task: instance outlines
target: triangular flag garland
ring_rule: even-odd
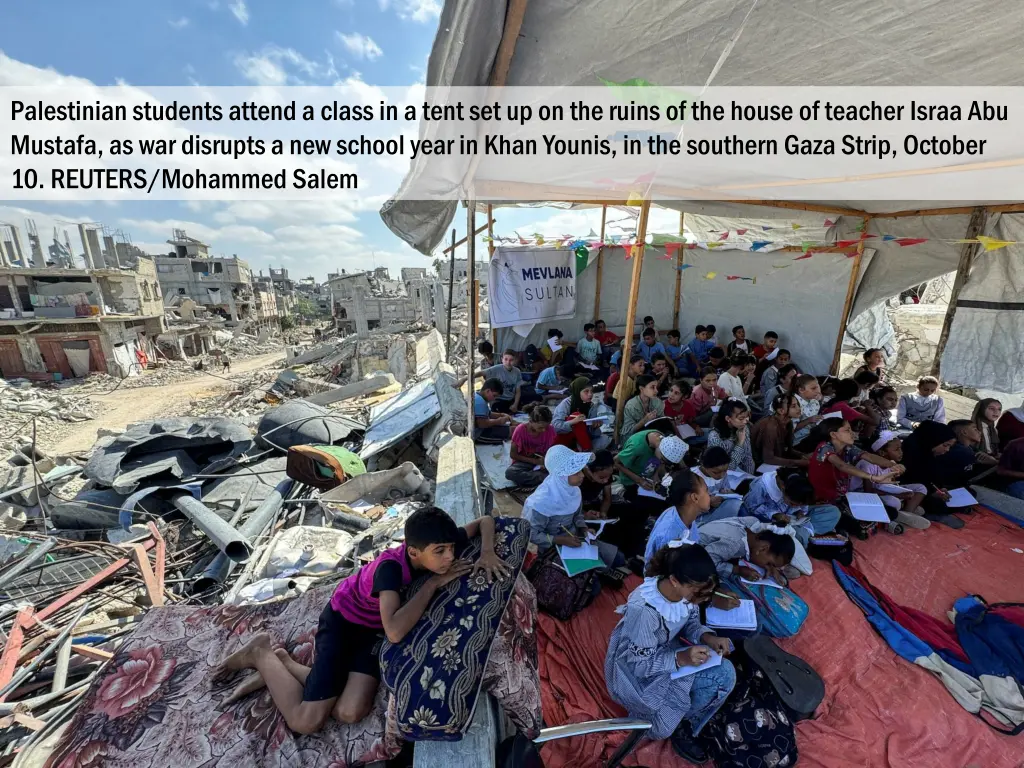
[[[979,235],[976,240],[983,245],[985,252],[997,250],[1008,246],[1016,244],[1016,241],[1008,241],[1000,240],[986,236]]]
[[[903,247],[920,244],[928,241],[928,238],[897,238],[896,241],[901,247]]]
[[[677,269],[680,271],[685,271],[683,270],[689,269],[695,266],[696,265],[688,264],[680,264],[682,265],[678,265]]]
[[[717,276],[717,272],[707,272],[704,276],[705,279],[712,280]]]

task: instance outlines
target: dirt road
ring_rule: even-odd
[[[180,415],[186,412],[191,401],[213,396],[232,386],[232,381],[200,373],[193,378],[180,383],[115,391],[109,394],[91,396],[90,400],[103,406],[105,410],[97,419],[80,423],[75,431],[48,452],[57,454],[88,450],[96,440],[96,433],[99,428],[122,429],[130,423],[171,415]],[[276,352],[233,363],[229,379],[235,375],[270,366],[283,359],[283,352]]]

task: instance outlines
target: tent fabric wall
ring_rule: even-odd
[[[970,276],[960,295],[948,342],[942,360],[941,372],[944,380],[966,386],[983,387],[1011,393],[1024,392],[1024,368],[1020,363],[1024,326],[1024,245],[1019,244],[990,252],[982,252],[977,256]],[[1024,216],[1009,214],[989,222],[986,233],[999,239],[1024,243]],[[984,302],[990,306],[970,306],[970,302]]]
[[[695,325],[713,323],[723,344],[731,339],[730,330],[736,324],[744,324],[750,337],[757,340],[767,329],[779,332],[782,342],[806,370],[824,373],[830,368],[853,260],[842,254],[820,254],[811,259],[793,262],[794,254],[769,254],[692,249],[684,251],[684,263],[694,265],[682,272],[680,320],[684,341],[691,337]],[[634,332],[639,332],[644,315],[651,314],[662,332],[670,329],[674,313],[676,258],[666,259],[663,247],[647,247],[644,258]],[[549,327],[560,328],[568,341],[580,338],[584,323],[592,322],[597,270],[593,263],[577,277],[577,317],[535,327],[526,340],[508,328],[497,331],[498,349],[510,348],[520,350],[528,344],[543,345]],[[620,335],[625,322],[633,262],[625,260],[623,248],[605,248],[602,271],[601,318]],[[757,283],[725,279],[729,275],[757,275]],[[872,252],[866,248],[862,266],[871,262]],[[710,281],[703,276],[714,270],[718,275]],[[772,264],[785,264],[786,269],[774,269]]]

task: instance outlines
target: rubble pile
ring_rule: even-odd
[[[0,746],[9,756],[44,749],[45,737],[65,726],[83,699],[101,685],[121,646],[148,613],[172,605],[237,605],[285,600],[325,580],[334,583],[396,542],[408,514],[432,499],[440,448],[466,431],[466,406],[437,330],[416,327],[332,340],[295,355],[285,370],[262,370],[236,375],[234,390],[196,405],[196,414],[134,424],[122,432],[102,432],[87,461],[62,465],[19,444],[13,461],[1,469],[0,542]],[[63,393],[5,386],[0,399],[39,410],[76,413]]]
[[[2,435],[0,439],[0,452],[5,455],[19,446],[18,437],[31,441],[31,420],[35,416],[37,441],[48,446],[60,442],[74,429],[74,424],[96,418],[100,409],[81,393],[71,394],[51,385],[41,387],[26,379],[0,380],[0,413],[3,417]],[[19,430],[14,427],[22,425]]]

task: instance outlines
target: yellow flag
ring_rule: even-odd
[[[717,276],[717,272],[709,272],[705,274],[705,279],[709,279],[709,280],[713,279]]]
[[[794,231],[798,230],[802,228],[802,225],[796,223],[792,223],[792,228]]]
[[[635,192],[631,192],[627,199],[627,206],[642,206],[644,199],[640,194]]]
[[[717,241],[711,241],[706,244],[707,249],[714,249],[722,246],[723,243]]]
[[[977,239],[983,246],[985,251],[994,251],[1017,243],[1015,241],[1004,241],[982,235],[978,235]]]

